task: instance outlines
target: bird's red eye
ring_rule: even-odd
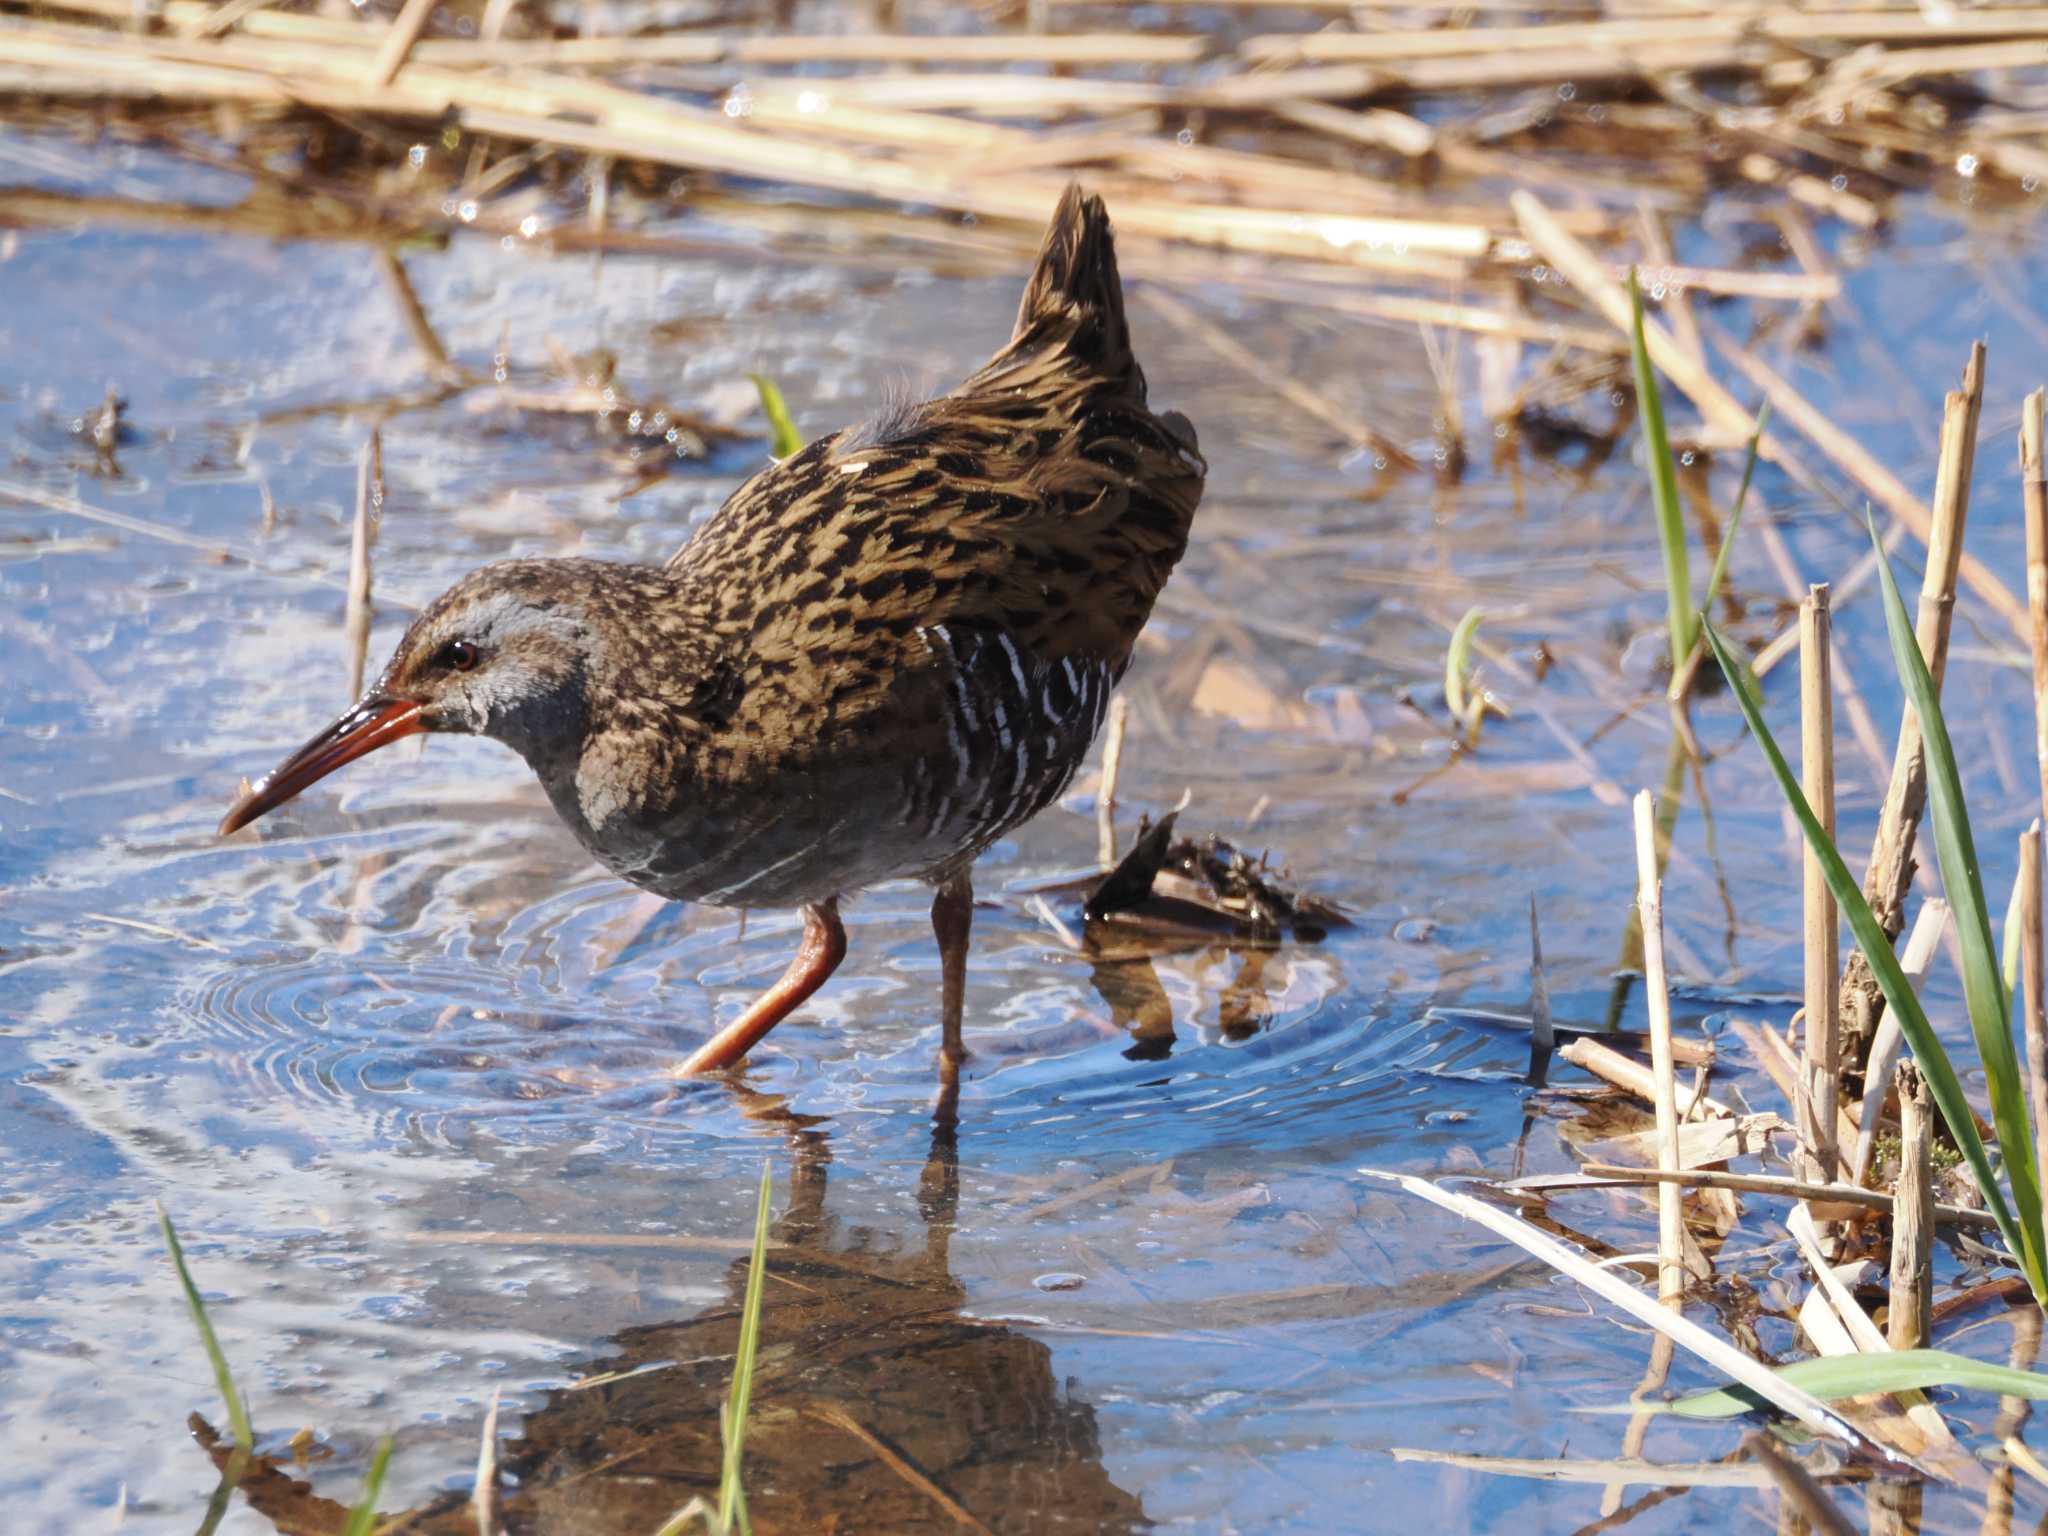
[[[468,641],[456,640],[444,646],[437,657],[438,664],[448,669],[459,672],[468,672],[476,667],[480,659],[480,652],[477,646]]]

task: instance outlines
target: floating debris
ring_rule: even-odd
[[[1335,902],[1291,889],[1288,871],[1272,869],[1264,852],[1255,859],[1213,833],[1198,839],[1172,836],[1178,812],[1168,812],[1156,825],[1142,818],[1136,842],[1116,868],[1094,885],[1083,906],[1091,924],[1114,921],[1119,928],[1137,924],[1166,940],[1176,926],[1190,937],[1213,938],[1219,923],[1242,938],[1268,945],[1286,938],[1319,943],[1330,928],[1350,925]]]

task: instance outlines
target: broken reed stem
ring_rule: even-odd
[[[2033,669],[2036,727],[2037,763],[2044,817],[2048,817],[2048,465],[2044,465],[2044,401],[2048,401],[2048,390],[2036,389],[2023,402],[2019,443],[2026,546],[2027,590]]]
[[[1803,851],[1805,1069],[1808,1089],[1803,1106],[1810,1118],[1800,1126],[1810,1177],[1831,1182],[1838,1169],[1837,1109],[1839,1080],[1838,991],[1838,913],[1818,856],[1809,848]],[[1830,606],[1827,584],[1814,584],[1802,604],[1800,620],[1802,788],[1809,805],[1831,839],[1835,830]]]
[[[1103,868],[1113,868],[1117,859],[1115,829],[1116,793],[1123,747],[1128,721],[1129,707],[1127,698],[1119,693],[1110,703],[1104,752],[1101,789],[1097,801],[1098,858]]]
[[[2017,919],[2020,929],[2022,1022],[2029,1077],[2030,1107],[2034,1125],[2037,1166],[2041,1177],[2048,1180],[2048,1021],[2044,1021],[2041,861],[2042,822],[2037,818],[2020,839],[2020,901]]]
[[[496,1454],[497,1423],[499,1414],[501,1389],[494,1388],[481,1433],[479,1455],[474,1477],[470,1503],[475,1519],[479,1536],[496,1536],[499,1528],[496,1507],[496,1496],[498,1477]]]
[[[1943,682],[1958,577],[1983,388],[1985,352],[1982,343],[1972,343],[1961,389],[1946,396],[1926,568],[1916,616],[1916,638],[1937,693]],[[1896,752],[1864,885],[1865,898],[1888,937],[1896,939],[1904,923],[1904,905],[1913,875],[1916,831],[1926,803],[1927,788],[1919,719],[1908,703],[1903,709]],[[1842,974],[1840,1014],[1845,1057],[1860,1070],[1868,1055],[1884,1003],[1873,973],[1859,950],[1852,953]]]
[[[1777,417],[1814,442],[1878,504],[1900,520],[1929,548],[1931,566],[1934,549],[1934,517],[1895,475],[1752,352],[1721,329],[1710,325],[1707,332],[1716,349],[1765,396]],[[2025,631],[2026,605],[2015,598],[1998,574],[1978,558],[1958,552],[1960,576],[2019,634]],[[1981,402],[1981,343],[1973,344],[1971,365],[1976,379],[1974,392],[1966,381],[1965,393],[1971,396],[1968,425],[1969,449],[1974,452],[1977,404]],[[1937,477],[1937,505],[1949,482],[1945,468],[1948,463],[1945,415],[1943,466]],[[1960,493],[1967,497],[1969,462],[1965,458]]]
[[[1932,1108],[1927,1089],[1915,1062],[1902,1063],[1897,1074],[1901,1129],[1900,1168],[1895,1182],[1887,1337],[1894,1350],[1922,1348],[1930,1339],[1932,1322],[1932,1250],[1935,1212],[1931,1165]]]
[[[1509,204],[1530,244],[1625,337],[1632,332],[1633,310],[1623,286],[1584,242],[1575,237],[1552,210],[1525,188],[1512,193]],[[1659,373],[1669,379],[1710,422],[1745,435],[1755,419],[1700,364],[1687,354],[1660,323],[1646,315],[1643,328],[1646,346]],[[1759,456],[1783,464],[1787,456],[1780,440],[1767,432],[1759,443]]]
[[[1658,1162],[1659,1169],[1675,1171],[1681,1166],[1669,999],[1665,970],[1661,902],[1661,884],[1657,865],[1654,803],[1650,791],[1640,791],[1634,799],[1633,808],[1638,884],[1637,902],[1641,919],[1647,1006],[1649,1015]],[[1682,1190],[1675,1184],[1658,1185],[1659,1267],[1659,1298],[1667,1303],[1679,1305],[1685,1284]]]
[[[405,62],[437,5],[439,0],[407,0],[387,33],[368,72],[367,83],[373,90],[389,86]]]
[[[1654,1105],[1657,1097],[1653,1071],[1588,1035],[1579,1035],[1558,1052],[1559,1058]],[[1687,1121],[1732,1116],[1735,1112],[1727,1105],[1710,1097],[1702,1095],[1695,1098],[1689,1097]]]

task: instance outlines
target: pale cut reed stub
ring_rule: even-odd
[[[1887,1336],[1892,1349],[1923,1348],[1932,1332],[1932,1247],[1935,1231],[1935,1209],[1931,1166],[1932,1104],[1916,1064],[1902,1062],[1896,1077],[1901,1129],[1900,1167],[1894,1186],[1889,1309]]]

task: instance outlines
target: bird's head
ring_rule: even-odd
[[[579,751],[588,720],[591,681],[607,665],[605,615],[615,604],[620,583],[660,577],[648,569],[586,561],[502,561],[471,573],[430,604],[409,627],[380,676],[354,705],[239,798],[220,825],[223,836],[244,827],[340,767],[396,740],[428,731],[490,736],[517,749],[538,771],[563,754]]]

